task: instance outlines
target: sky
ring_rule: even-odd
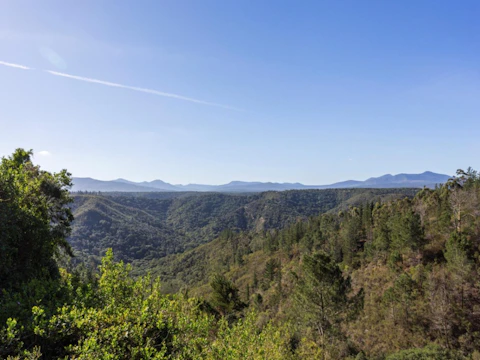
[[[349,179],[360,180],[389,173],[420,173],[426,170],[453,175],[458,168],[479,167],[480,138],[480,1],[406,0],[399,1],[369,0],[294,1],[272,0],[152,0],[71,1],[1,0],[0,5],[0,156],[7,156],[20,147],[34,150],[34,162],[49,171],[69,170],[75,176],[106,180],[125,178],[134,181],[160,179],[175,184],[199,183],[220,184],[236,180],[326,184]]]

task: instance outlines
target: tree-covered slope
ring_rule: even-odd
[[[217,291],[210,285],[221,275],[237,288],[240,298],[258,312],[258,322],[290,323],[304,345],[310,341],[311,347],[304,358],[349,358],[354,353],[360,359],[478,359],[480,342],[480,225],[480,176],[471,170],[435,190],[424,189],[412,199],[406,198],[378,203],[367,202],[335,213],[326,213],[292,225],[280,231],[273,230],[262,233],[237,233],[226,231],[213,241],[185,253],[160,259],[151,270],[163,280],[163,290],[169,292],[182,292],[208,298]]]
[[[98,262],[108,248],[112,248],[118,258],[130,262],[141,260],[144,262],[163,257],[169,254],[180,253],[212,240],[225,229],[236,231],[255,231],[259,232],[270,229],[278,229],[308,217],[367,200],[387,199],[402,196],[413,196],[417,189],[352,189],[330,190],[277,191],[258,194],[242,195],[216,193],[200,194],[196,193],[180,195],[176,193],[171,196],[164,195],[160,196],[142,194],[135,196],[84,194],[75,194],[72,208],[75,219],[72,233],[69,240],[79,259],[92,259]]]
[[[182,240],[186,235],[177,232],[171,227],[167,226],[162,219],[138,208],[120,204],[108,197],[89,195],[75,196],[75,206],[73,210],[75,218],[73,229],[69,242],[80,257],[85,258],[91,257],[97,261],[104,255],[107,248],[113,248],[120,259],[131,262],[137,259],[148,259],[161,257],[181,250],[183,246]]]
[[[149,260],[155,276],[137,277],[132,266],[114,261],[112,250],[108,250],[99,269],[79,266],[71,272],[59,268],[58,259],[70,252],[66,239],[73,218],[68,208],[70,176],[65,170],[57,175],[42,171],[30,161],[31,153],[19,149],[12,157],[1,159],[0,172],[0,357],[8,359],[246,359],[323,359],[420,360],[441,359],[478,360],[480,356],[480,176],[470,169],[435,190],[424,189],[413,196],[373,202],[369,201],[345,207],[345,200],[331,211],[300,221],[296,220],[282,230],[242,231],[224,230],[216,239],[183,254]],[[162,222],[144,210],[105,198],[85,197],[77,202],[75,212],[85,224],[110,221],[120,228],[124,223],[153,228],[172,236]],[[176,287],[183,289],[175,294],[164,294]]]
[[[130,276],[131,266],[114,262],[111,249],[103,260],[99,273],[93,273],[94,269],[77,269],[71,273],[59,267],[57,261],[63,250],[68,254],[70,249],[66,240],[72,219],[68,205],[71,199],[68,190],[71,183],[70,175],[65,171],[55,174],[47,173],[31,163],[31,152],[19,149],[10,157],[1,159],[0,166],[0,358],[9,360],[30,359],[195,359],[263,359],[267,351],[270,359],[294,359],[288,344],[288,329],[269,325],[259,329],[254,312],[246,313],[244,319],[235,323],[222,316],[204,301],[183,296],[166,296],[161,293],[159,281],[146,277],[134,279]],[[80,215],[90,219],[105,216],[105,209],[117,221],[127,220],[129,215],[122,214],[120,208],[108,203],[94,205],[104,208],[89,214],[91,209],[87,208]],[[83,205],[93,206],[88,197]]]

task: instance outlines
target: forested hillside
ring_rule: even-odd
[[[267,228],[247,230],[225,229],[214,240],[186,252],[149,260],[152,275],[137,276],[139,269],[114,260],[114,253],[108,249],[98,269],[80,266],[70,271],[61,268],[58,261],[70,255],[71,249],[67,241],[73,219],[69,206],[72,200],[68,191],[72,179],[67,172],[51,174],[32,164],[30,153],[20,149],[0,163],[0,357],[10,359],[345,359],[405,360],[440,359],[479,360],[480,343],[480,176],[474,170],[461,171],[446,184],[435,189],[423,189],[413,197],[403,196],[388,200],[356,193],[319,215],[293,221],[282,229]],[[136,206],[120,205],[118,201],[143,202],[147,198],[127,197],[114,198],[83,195],[74,208],[79,217],[83,216],[79,209],[91,210],[105,221],[107,214],[119,222],[138,222],[168,232],[161,222],[169,219],[160,217],[162,207],[156,204],[157,217]],[[305,193],[291,192],[282,202],[299,196],[305,205]],[[265,193],[254,199],[265,202],[276,193]],[[186,204],[206,204],[193,196]]]
[[[459,359],[469,354],[472,359],[479,359],[480,331],[480,178],[475,171],[469,170],[440,188],[423,190],[412,199],[404,198],[380,204],[369,202],[334,213],[323,214],[279,231],[273,230],[262,234],[225,232],[214,241],[186,253],[163,258],[153,272],[164,280],[167,291],[182,291],[202,297],[210,297],[212,281],[222,274],[224,281],[232,281],[242,300],[258,311],[258,321],[292,325],[303,352],[305,344],[310,344],[308,358],[347,358],[352,351],[360,353],[356,358],[388,359]]]
[[[91,260],[98,263],[108,247],[112,248],[117,258],[129,262],[140,261],[144,264],[151,260],[160,258],[169,254],[180,253],[212,240],[224,230],[260,232],[271,229],[279,229],[314,215],[368,201],[382,201],[405,196],[411,197],[419,190],[415,189],[331,189],[276,192],[246,195],[210,193],[158,193],[101,195],[97,194],[75,194],[72,209],[75,219],[69,241],[75,251],[79,260]]]

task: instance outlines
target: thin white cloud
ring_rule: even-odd
[[[23,65],[17,64],[1,61],[0,60],[0,65],[2,65],[15,68],[26,70],[31,70],[34,69]]]
[[[87,82],[113,87],[121,88],[155,95],[159,96],[172,98],[204,105],[218,107],[231,110],[240,111],[244,110],[230,106],[201,100],[180,95],[177,94],[164,92],[146,88],[130,86],[122,84],[110,82],[102,80],[73,75],[65,73],[48,70],[44,70],[45,72],[55,76],[58,76],[71,79]],[[34,70],[34,69],[23,65],[1,61],[0,60],[0,65],[26,70]]]
[[[51,152],[47,151],[48,150],[45,150],[37,152],[38,155],[45,157],[51,156]]]
[[[231,110],[242,111],[242,110],[226,105],[219,104],[205,101],[170,93],[163,92],[151,89],[144,88],[125,85],[117,83],[110,82],[102,80],[90,78],[68,74],[49,70],[43,70],[46,72],[53,75],[72,79],[87,82],[113,87],[127,89],[140,92],[147,93],[159,96],[172,98],[191,102],[204,105],[219,107]]]

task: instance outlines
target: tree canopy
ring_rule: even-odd
[[[0,165],[0,237],[1,241],[0,262],[0,284],[3,289],[17,287],[22,283],[33,278],[48,277],[53,275],[57,271],[54,258],[61,249],[71,255],[71,249],[66,237],[70,234],[73,217],[70,208],[66,206],[72,202],[68,189],[71,185],[71,176],[66,170],[53,174],[42,170],[31,162],[32,152],[18,149],[11,156],[2,159]]]

